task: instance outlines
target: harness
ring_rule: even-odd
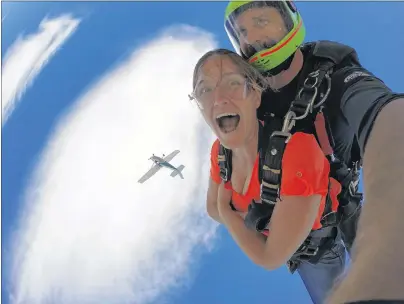
[[[303,46],[311,48],[309,56],[306,60],[298,84],[298,92],[283,120],[273,116],[267,118],[263,127],[260,123],[259,146],[259,176],[261,187],[260,196],[262,204],[257,203],[253,200],[248,209],[248,213],[245,219],[246,227],[262,232],[268,224],[277,201],[280,197],[280,189],[282,174],[282,159],[287,144],[294,132],[300,131],[313,134],[330,163],[330,172],[329,179],[333,178],[341,184],[342,190],[338,197],[339,207],[349,206],[352,201],[358,202],[362,201],[362,194],[358,193],[359,173],[361,166],[361,158],[358,150],[353,147],[351,157],[352,163],[349,167],[334,154],[334,142],[327,119],[325,102],[331,90],[331,76],[335,67],[347,56],[354,53],[354,49],[338,43],[327,41],[319,41]],[[332,203],[329,190],[327,195],[325,207],[321,220],[322,228],[313,230],[288,262],[288,268],[292,274],[303,260],[315,264],[325,252],[331,248],[338,233],[337,227],[341,220],[340,207],[337,213],[332,210]],[[220,145],[218,159],[221,179],[225,182],[231,181],[232,165],[232,152]],[[268,138],[267,134],[271,134]]]

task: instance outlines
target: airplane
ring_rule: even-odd
[[[172,170],[173,172],[169,175],[173,177],[179,175],[183,180],[184,178],[181,172],[184,168],[186,166],[182,165],[181,165],[177,168],[170,164],[169,161],[170,161],[180,152],[179,150],[175,150],[167,156],[163,155],[162,157],[155,156],[154,154],[148,159],[153,161],[153,163],[152,168],[141,177],[138,181],[139,183],[143,183],[155,174],[162,168],[164,167]]]

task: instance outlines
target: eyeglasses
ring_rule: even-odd
[[[215,91],[220,88],[221,96],[225,96],[232,99],[245,99],[248,91],[248,82],[245,76],[240,74],[232,74],[223,76],[221,80],[216,84],[212,80],[206,79],[197,84],[193,92],[189,96],[191,100],[195,100],[200,108],[204,109],[211,106],[214,102],[215,98]]]

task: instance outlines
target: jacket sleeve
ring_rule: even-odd
[[[332,81],[332,104],[340,106],[338,109],[334,108],[333,111],[340,111],[346,122],[345,131],[347,127],[354,135],[359,147],[360,156],[363,157],[367,139],[371,131],[376,118],[383,107],[393,100],[400,97],[404,97],[404,95],[395,93],[381,80],[363,67],[357,62],[347,62],[345,66],[333,74]],[[344,127],[337,129],[344,134]]]

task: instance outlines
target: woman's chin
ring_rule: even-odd
[[[235,130],[230,132],[225,132],[221,130],[220,129],[218,133],[218,137],[222,145],[228,149],[236,149],[242,147],[244,143],[243,137],[241,136],[240,132],[236,132],[239,130]]]

